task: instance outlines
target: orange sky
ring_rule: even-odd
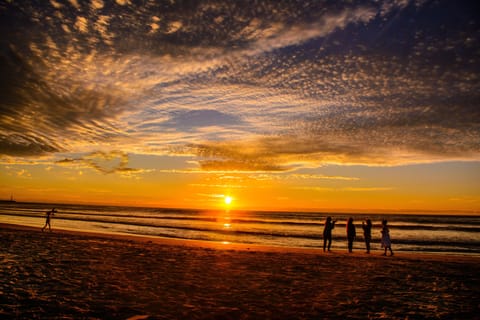
[[[13,0],[0,5],[0,94],[0,198],[14,197],[20,201],[69,202],[192,208],[222,208],[224,195],[233,196],[232,208],[267,210],[429,211],[476,212],[480,210],[480,131],[478,38],[480,29],[476,10],[468,3],[393,1],[332,2],[268,1],[239,6],[235,1],[164,2],[147,0],[140,6],[131,1],[41,1],[35,4]]]
[[[102,173],[83,164],[21,164],[5,165],[0,175],[1,180],[0,191],[5,199],[12,194],[20,201],[87,203],[190,208],[224,208],[224,196],[229,195],[233,198],[231,209],[286,210],[381,211],[421,211],[478,212],[480,200],[478,193],[480,189],[480,164],[475,162],[459,162],[383,167],[328,165],[318,168],[276,173],[268,172],[212,172],[195,170],[185,159],[179,158],[186,164],[185,168],[169,172],[161,167],[161,161],[142,172]]]

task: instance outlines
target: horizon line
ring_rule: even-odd
[[[228,209],[231,212],[250,211],[257,212],[287,212],[310,213],[326,213],[379,214],[429,214],[452,215],[460,214],[469,215],[479,214],[480,210],[448,209],[441,210],[425,209],[376,209],[354,208],[273,208],[267,209],[257,208],[240,207]],[[132,203],[126,204],[111,202],[112,203],[100,202],[89,202],[61,201],[57,202],[53,201],[37,201],[33,200],[27,201],[21,201],[17,200],[13,203],[20,204],[24,203],[33,204],[70,205],[102,206],[141,208],[171,209],[182,210],[194,210],[205,211],[209,210],[216,211],[225,211],[227,209],[219,207],[202,208],[198,207],[188,207],[148,204],[143,205]],[[0,199],[2,201],[6,200]]]

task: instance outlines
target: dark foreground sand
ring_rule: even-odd
[[[0,225],[0,318],[45,319],[301,319],[480,319],[480,257],[418,256],[399,254],[393,257],[381,257],[378,252],[373,255],[336,253],[328,254],[318,251],[283,250],[242,246],[214,245],[117,236],[110,236],[60,231],[44,233],[32,228]]]

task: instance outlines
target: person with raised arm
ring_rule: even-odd
[[[328,251],[328,252],[332,251],[330,250],[332,241],[332,231],[334,228],[336,221],[337,220],[332,220],[332,219],[329,215],[326,219],[324,226],[323,237],[324,241],[323,248],[324,253],[328,247]],[[328,242],[328,246],[327,245]]]
[[[47,226],[48,225],[50,233],[51,231],[51,217],[57,212],[55,208],[54,208],[51,210],[46,212],[46,220],[45,224],[42,229],[42,233]]]

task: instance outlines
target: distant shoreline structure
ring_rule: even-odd
[[[15,203],[18,201],[14,200],[13,196],[12,194],[9,200],[6,200],[0,199],[0,203]]]

